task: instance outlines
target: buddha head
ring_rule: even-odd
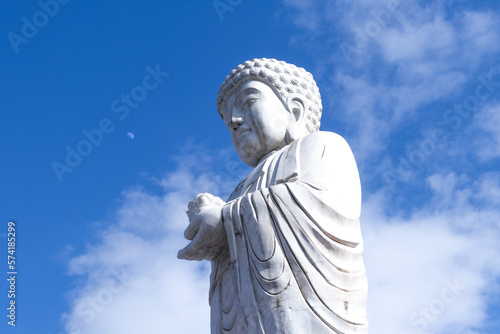
[[[319,130],[322,107],[320,94],[317,86],[311,74],[303,69],[287,63],[273,59],[260,58],[247,61],[240,65],[227,76],[219,91],[217,101],[218,112],[231,133],[232,142],[239,157],[249,166],[254,167],[271,152],[278,150],[299,138]]]

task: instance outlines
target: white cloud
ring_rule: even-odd
[[[479,138],[477,140],[477,148],[476,150],[477,154],[481,159],[486,160],[497,158],[500,156],[500,104],[496,104],[492,105],[488,105],[481,109],[475,116],[475,125],[480,129],[481,133],[478,134]]]
[[[77,287],[68,293],[71,310],[62,316],[68,333],[92,334],[181,333],[209,333],[208,277],[209,265],[205,262],[179,261],[176,256],[178,250],[187,244],[182,232],[188,223],[185,213],[189,201],[199,192],[211,192],[224,196],[235,186],[239,170],[232,168],[222,168],[217,175],[209,169],[228,163],[226,152],[211,154],[200,149],[194,154],[190,153],[177,158],[180,168],[167,174],[160,180],[150,179],[163,188],[164,193],[160,195],[151,194],[139,186],[123,192],[122,204],[114,216],[114,221],[102,232],[98,233],[99,241],[89,246],[85,253],[75,257],[69,263],[69,273],[77,277]],[[206,164],[196,165],[193,159],[194,155]]]
[[[344,94],[332,102],[341,106],[343,111],[337,115],[350,127],[355,128],[356,135],[352,140],[352,145],[356,148],[357,156],[362,161],[382,151],[386,150],[390,136],[393,132],[398,130],[400,126],[411,119],[417,118],[421,107],[452,93],[460,87],[465,81],[464,75],[458,72],[436,74],[432,77],[427,76],[415,81],[415,77],[422,76],[425,69],[416,67],[411,69],[405,68],[407,78],[399,80],[400,84],[392,84],[374,81],[364,76],[346,74],[340,72],[335,78],[336,83]],[[413,76],[409,75],[414,71]]]
[[[313,32],[317,32],[321,25],[319,21],[317,20],[318,16],[317,9],[317,5],[314,1],[306,0],[284,0],[285,4],[301,12],[303,14],[298,16],[294,16],[294,24],[308,31]]]
[[[389,217],[383,213],[389,197],[381,191],[371,197],[364,203],[362,225],[366,245],[365,254],[369,284],[368,315],[372,333],[476,333],[473,328],[481,328],[488,317],[488,300],[486,296],[497,293],[500,273],[500,248],[498,241],[500,234],[500,213],[497,202],[492,202],[492,194],[497,197],[500,190],[499,175],[489,175],[473,183],[468,177],[452,173],[447,175],[433,175],[428,178],[429,185],[433,192],[433,197],[428,206],[415,211],[408,218],[400,215]]]
[[[408,21],[405,21],[402,29],[393,28],[389,29],[377,39],[382,47],[382,52],[387,61],[392,62],[407,60],[420,60],[431,55],[433,58],[437,56],[450,56],[452,53],[452,47],[455,42],[455,30],[452,23],[439,16],[431,17],[428,22],[418,22],[413,24]]]
[[[302,43],[300,47],[309,49],[316,63],[319,81],[325,79],[326,84],[319,82],[324,98],[324,119],[332,110],[339,110],[333,122],[340,122],[356,137],[351,139],[358,156],[363,160],[385,151],[389,138],[408,122],[422,121],[433,112],[431,105],[459,98],[467,84],[475,80],[476,76],[497,59],[500,51],[500,15],[492,10],[472,9],[461,6],[451,6],[445,1],[428,2],[383,0],[379,1],[330,1],[314,5],[309,1],[284,1],[292,10],[294,19],[303,17],[310,21],[322,23],[317,29],[305,28],[297,23],[298,30],[303,32],[304,38],[292,37],[295,44]]]

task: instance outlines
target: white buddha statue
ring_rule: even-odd
[[[202,193],[188,204],[190,223],[184,235],[191,242],[177,254],[180,259],[212,261],[212,271],[209,297],[211,308],[211,333],[284,333],[288,334],[353,333],[367,333],[366,308],[367,283],[362,255],[363,245],[359,220],[361,204],[361,190],[358,171],[353,155],[346,141],[337,134],[319,131],[322,106],[319,91],[311,74],[296,66],[272,59],[263,58],[245,62],[230,73],[219,91],[217,103],[219,113],[230,131],[234,147],[242,161],[255,169],[236,188],[226,202],[210,194]]]

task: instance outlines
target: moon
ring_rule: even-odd
[[[127,132],[127,136],[131,139],[135,139],[133,138],[135,137],[133,133],[129,132],[128,134]]]

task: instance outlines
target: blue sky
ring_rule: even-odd
[[[0,91],[1,139],[0,247],[6,255],[7,221],[17,223],[17,328],[10,327],[2,314],[1,333],[209,333],[208,264],[176,260],[176,252],[186,244],[181,234],[187,224],[186,205],[198,192],[210,192],[225,198],[249,170],[233,152],[229,135],[215,107],[217,91],[227,74],[240,63],[256,57],[277,58],[303,67],[314,75],[323,98],[322,130],[340,133],[349,142],[359,166],[363,190],[362,225],[369,285],[368,316],[372,333],[495,333],[499,326],[500,222],[500,5],[494,1],[315,1],[299,0],[273,1],[62,1],[0,1]],[[8,285],[5,279],[0,280],[0,304],[6,315]],[[81,159],[70,157],[68,167],[68,151],[83,152]],[[7,277],[7,261],[3,261],[2,277]]]

